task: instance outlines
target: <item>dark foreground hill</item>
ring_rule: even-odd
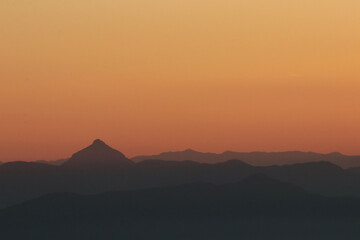
[[[49,195],[12,207],[0,211],[0,230],[2,239],[102,239],[106,240],[114,239],[232,239],[357,239],[360,235],[360,201],[355,198],[329,198],[308,193],[297,186],[272,179],[264,175],[255,175],[236,183],[221,185],[217,185],[202,183],[163,188],[104,193],[99,195],[82,195],[67,193]]]
[[[9,206],[41,196],[45,194],[60,192],[70,192],[84,194],[94,194],[109,191],[140,189],[171,186],[201,182],[217,184],[233,183],[255,174],[263,174],[279,180],[297,185],[309,192],[329,196],[360,196],[360,172],[353,169],[347,170],[327,162],[315,162],[280,166],[256,167],[239,160],[230,160],[225,162],[213,164],[204,164],[191,161],[175,162],[177,161],[148,160],[138,163],[134,163],[118,151],[111,148],[101,141],[97,140],[93,144],[77,153],[67,162],[60,166],[38,163],[19,162],[7,163],[0,165],[0,208]]]
[[[313,162],[324,161],[332,163],[345,168],[352,167],[360,167],[360,156],[348,156],[336,152],[327,154],[323,154],[311,152],[292,151],[284,152],[238,152],[228,151],[219,154],[213,153],[205,153],[196,151],[189,149],[184,151],[170,152],[165,152],[158,155],[138,156],[131,159],[135,162],[139,162],[150,159],[155,159],[171,161],[194,161],[202,163],[217,163],[227,161],[233,159],[239,159],[254,166],[266,166],[277,165],[292,164]]]

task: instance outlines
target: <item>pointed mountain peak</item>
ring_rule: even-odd
[[[106,145],[105,142],[100,139],[96,139],[94,140],[92,145]]]
[[[91,145],[81,150],[73,155],[63,166],[70,166],[86,168],[93,168],[115,166],[120,166],[132,164],[132,161],[125,157],[125,155],[107,145],[106,143],[99,139],[95,139]]]
[[[99,139],[94,140],[93,143],[88,147],[95,148],[110,148],[105,142]]]

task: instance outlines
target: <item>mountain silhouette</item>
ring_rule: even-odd
[[[356,167],[345,169],[331,162],[326,161],[304,162],[294,159],[296,163],[266,166],[254,166],[245,161],[234,158],[231,152],[226,153],[226,161],[211,163],[206,162],[152,159],[134,162],[118,151],[110,147],[101,140],[95,140],[91,145],[76,153],[62,165],[36,162],[13,162],[0,165],[0,230],[2,239],[49,239],[190,239],[262,239],[358,239],[360,234],[360,170]],[[193,150],[185,150],[186,156],[205,156]],[[294,153],[280,153],[287,158]],[[336,153],[331,157],[341,157]],[[207,153],[206,158],[214,155]]]
[[[145,160],[141,162],[135,163],[128,159],[120,152],[110,147],[100,140],[95,140],[92,145],[76,153],[66,162],[60,166],[34,162],[13,162],[0,165],[0,208],[20,203],[46,194],[58,192],[70,192],[82,194],[95,194],[108,191],[144,189],[173,186],[201,182],[215,184],[228,184],[238,182],[252,175],[264,174],[274,179],[299,186],[309,192],[327,196],[355,196],[360,197],[360,172],[353,169],[344,169],[330,162],[317,162],[301,163],[276,166],[253,166],[243,161],[235,159],[213,164],[190,161],[168,161],[155,159]],[[193,152],[192,149],[186,152]]]
[[[123,167],[128,166],[133,164],[133,162],[127,158],[119,151],[112,148],[99,139],[96,139],[91,145],[80,151],[72,155],[73,156],[62,165],[64,168],[87,169],[110,168],[115,167]]]
[[[139,162],[148,159],[154,159],[174,161],[184,161],[189,160],[204,163],[214,163],[223,162],[232,159],[239,159],[254,166],[262,166],[279,165],[311,162],[324,161],[331,162],[345,168],[359,166],[360,168],[360,156],[347,156],[336,152],[327,154],[323,154],[311,152],[292,151],[284,152],[236,152],[228,151],[219,154],[213,153],[203,153],[190,149],[184,151],[170,152],[165,152],[158,155],[142,156],[138,156],[131,159],[135,162]]]

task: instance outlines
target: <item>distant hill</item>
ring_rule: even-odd
[[[63,164],[65,162],[69,160],[70,159],[57,159],[59,160],[50,161],[46,160],[42,160],[34,161],[38,163],[42,163],[46,164],[59,166]]]
[[[311,194],[295,185],[276,180],[262,174],[250,176],[241,181],[223,185],[217,185],[202,183],[196,183],[171,187],[129,191],[112,192],[95,195],[82,195],[67,193],[52,194],[12,207],[0,211],[0,231],[5,238],[21,239],[25,236],[30,239],[85,239],[155,239],[266,239],[270,236],[274,239],[341,239],[357,239],[360,235],[359,225],[360,219],[360,200],[355,198],[329,198]]]
[[[133,164],[133,162],[127,158],[120,152],[110,147],[101,140],[97,138],[91,145],[80,151],[76,153],[68,160],[62,164],[62,167],[71,168],[80,168],[95,169],[104,168],[123,167],[128,166]]]
[[[236,152],[228,151],[219,154],[213,153],[203,153],[189,149],[184,151],[170,152],[166,152],[158,155],[142,156],[138,156],[131,159],[135,162],[138,162],[149,159],[155,159],[173,161],[185,161],[189,160],[204,163],[218,163],[233,159],[238,159],[255,166],[263,166],[278,165],[313,162],[322,161],[330,162],[345,168],[359,166],[360,168],[360,156],[349,156],[338,153],[323,154],[311,152],[292,151],[286,152]]]

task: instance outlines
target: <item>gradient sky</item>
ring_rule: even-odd
[[[69,156],[75,151],[88,145],[95,138],[100,138],[129,156],[190,148],[202,151],[221,152],[226,150],[243,151],[273,151],[296,150],[324,152],[338,151],[348,154],[360,154],[360,0],[98,0],[0,0],[0,161],[55,159]]]

